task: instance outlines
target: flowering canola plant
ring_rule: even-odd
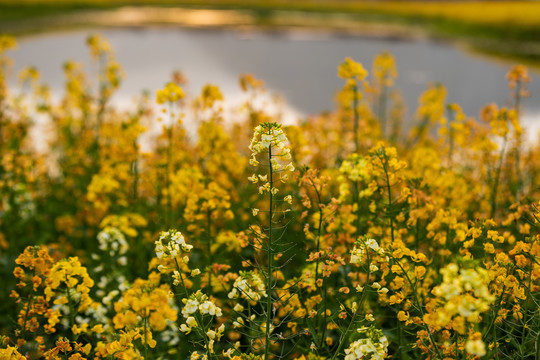
[[[521,117],[531,78],[523,65],[512,67],[507,75],[509,100],[505,105],[486,104],[478,119],[465,114],[459,105],[447,102],[447,92],[442,84],[428,86],[420,98],[413,125],[404,129],[404,104],[395,86],[398,73],[394,57],[386,51],[374,57],[372,71],[348,57],[338,67],[337,74],[345,83],[337,95],[336,108],[293,125],[285,125],[263,105],[264,82],[248,74],[239,80],[246,101],[234,112],[224,111],[224,95],[216,85],[208,84],[194,98],[182,73],[175,73],[154,96],[142,96],[135,108],[121,113],[111,100],[124,75],[110,45],[98,35],[88,38],[90,57],[98,66],[97,80],[85,73],[83,65],[70,62],[64,67],[65,89],[60,102],[50,95],[36,68],[26,68],[21,75],[21,91],[14,94],[9,86],[12,69],[9,55],[17,46],[14,38],[2,35],[0,43],[0,258],[3,288],[0,295],[0,359],[298,359],[302,360],[405,359],[469,359],[538,358],[540,324],[540,192],[540,145],[526,142]],[[31,135],[36,114],[50,122],[49,149],[37,152]]]

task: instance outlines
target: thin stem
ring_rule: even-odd
[[[316,248],[318,254],[320,251],[320,242],[322,230],[323,218],[323,211],[321,205],[322,200],[321,195],[319,190],[313,181],[313,179],[309,178],[310,183],[313,187],[316,194],[317,195],[319,216],[318,226]],[[321,340],[320,342],[323,347],[325,343],[324,339],[327,326],[327,316],[326,312],[327,308],[327,283],[326,279],[323,279],[323,289],[321,290],[321,294],[324,300],[323,303],[323,319]],[[317,285],[319,277],[319,269],[320,257],[318,256],[316,261],[315,278],[315,285],[318,289]],[[317,323],[319,323],[319,316],[317,316]]]
[[[268,256],[267,273],[267,290],[266,323],[265,346],[265,354],[264,359],[269,360],[270,342],[270,330],[272,322],[272,317],[271,313],[272,309],[272,262],[273,252],[272,254],[273,210],[273,177],[272,154],[272,147],[270,144],[268,147],[269,173],[269,181],[270,185],[269,198],[269,220],[268,241],[267,258]]]
[[[307,326],[309,330],[309,334],[315,345],[317,349],[320,349],[321,345],[319,344],[319,340],[317,336],[316,335],[316,328],[313,327],[311,322],[310,321],[311,318],[308,315],[303,318],[305,326]],[[302,293],[302,289],[300,288],[298,292],[298,295],[301,300],[300,301],[300,307],[301,305],[303,310],[304,309],[306,313],[309,313],[309,309],[307,308],[305,298]],[[317,324],[314,325],[317,326]]]
[[[519,117],[520,108],[521,104],[521,94],[520,96],[522,85],[522,81],[518,79],[516,83],[515,92],[515,96],[514,94],[515,100],[515,102],[514,107]]]
[[[316,241],[316,248],[317,254],[320,250],[320,241],[322,230],[323,216],[323,212],[321,206],[321,202],[322,202],[320,193],[315,184],[313,181],[313,179],[309,178],[309,180],[317,196],[318,204],[317,202],[318,207],[319,215],[318,229]],[[317,283],[318,277],[319,262],[319,257],[317,257],[316,263],[315,280],[315,284]]]
[[[403,336],[402,332],[403,332],[401,321],[398,320],[398,344],[399,359],[403,359]]]
[[[368,271],[366,280],[362,294],[359,301],[358,300],[357,308],[347,328],[340,338],[340,342],[334,354],[330,360],[335,360],[340,353],[345,343],[345,339],[347,336],[356,320],[357,315],[360,313],[365,297],[367,290],[367,284],[369,283],[369,279],[371,274],[370,268],[371,262],[368,251],[366,252],[367,256],[367,267]]]
[[[26,339],[26,324],[28,319],[28,315],[32,305],[34,298],[34,290],[33,285],[32,287],[29,300],[27,303],[24,319],[22,327],[22,337],[25,341]]]
[[[177,269],[177,270],[179,274],[180,280],[184,291],[186,298],[189,298],[189,294],[185,285],[184,279],[182,273],[182,271],[180,267],[177,259],[176,258],[174,259]]]
[[[358,153],[359,151],[359,140],[358,135],[359,123],[358,102],[358,89],[356,83],[355,83],[352,89],[353,91],[353,103],[354,125],[353,123],[354,129],[353,127],[354,134],[355,152]]]
[[[148,350],[147,335],[148,317],[147,313],[147,309],[145,309],[143,324],[144,322],[144,354],[145,352],[144,358],[147,359],[148,359]]]
[[[415,251],[417,251],[419,250],[420,240],[420,219],[418,218],[416,219],[415,230]],[[416,202],[417,208],[418,210],[420,207],[420,206],[418,198],[417,198]]]
[[[534,344],[534,346],[536,349],[536,354],[535,359],[540,359],[540,346],[537,345],[540,343],[540,332],[539,330],[537,337],[536,335],[536,340]],[[495,346],[497,346],[497,343],[495,343]],[[497,358],[498,360],[498,357]]]
[[[355,224],[356,230],[356,235],[358,238],[361,234],[360,215],[360,202],[359,189],[359,185],[358,181],[354,181],[353,194],[353,203],[357,205],[356,214]]]
[[[172,158],[172,147],[173,133],[173,129],[174,123],[173,125],[172,110],[172,104],[173,103],[169,102],[169,114],[170,122],[169,126],[167,130],[168,140],[166,171],[167,210],[166,219],[167,228],[171,227],[172,215],[172,200],[170,188],[171,183],[170,178],[170,169]]]
[[[252,320],[251,319],[252,312],[251,303],[249,303],[248,306],[248,319]],[[248,336],[251,340],[253,330],[251,324],[248,328]],[[252,351],[252,341],[248,341],[248,349],[247,353],[251,353]]]
[[[68,301],[69,312],[69,327],[71,328],[75,323],[75,315],[74,307],[72,301],[71,295],[69,290],[71,289],[67,288],[66,289],[66,293]]]
[[[387,88],[385,84],[384,83],[384,78],[386,77],[386,73],[383,77],[381,95],[379,98],[378,110],[380,123],[381,123],[381,127],[383,138],[386,138],[386,132],[387,128],[386,121],[386,112],[387,92]]]
[[[416,305],[421,315],[421,319],[425,318],[424,317],[424,312],[422,306],[418,297],[417,288],[415,283],[413,283],[406,271],[401,264],[396,258],[392,257],[392,260],[400,267],[401,271],[404,275],[413,290],[414,298]],[[443,360],[444,358],[434,339],[433,335],[429,326],[424,323],[424,326],[428,334],[429,339],[436,352],[439,359]]]
[[[520,194],[522,186],[522,179],[520,166],[521,158],[520,150],[521,140],[521,135],[516,132],[516,136],[515,159],[515,168],[517,180],[515,195],[517,201]],[[521,100],[520,92],[521,93],[522,82],[518,79],[516,86],[515,98],[515,102],[514,106],[516,113],[518,123],[519,123]]]
[[[206,329],[202,326],[204,325],[203,320],[204,319],[200,318],[200,314],[195,313],[194,316],[195,320],[197,323],[197,328],[202,330],[201,331],[203,340],[204,341],[207,353],[207,358],[210,359],[212,358],[212,354],[210,353],[209,342],[207,338],[206,331]],[[182,274],[181,269],[179,265],[178,261],[176,258],[174,259],[177,269],[179,273],[180,281],[185,294],[186,298],[189,298],[189,294],[185,285],[184,278]]]
[[[447,108],[448,118],[448,140],[449,144],[448,157],[448,164],[449,168],[451,167],[452,163],[453,152],[454,146],[454,130],[452,126],[452,123],[454,119],[454,113],[450,106],[450,104]]]
[[[496,329],[496,327],[493,327],[493,336],[495,355],[495,359],[499,360],[498,342],[497,334]],[[537,357],[536,357],[537,359],[539,358]]]
[[[385,174],[387,190],[388,192],[388,216],[390,220],[390,224],[391,234],[392,244],[395,240],[394,235],[394,229],[392,203],[391,189],[388,172],[386,154],[384,154],[384,161],[385,159],[384,163],[380,157],[379,159],[381,160]]]
[[[136,138],[133,142],[133,147],[135,154],[135,159],[133,160],[131,165],[133,177],[132,192],[132,198],[135,203],[137,202],[138,196],[139,174],[139,165],[138,146],[138,142]]]
[[[502,166],[505,150],[507,142],[507,137],[505,136],[503,144],[501,151],[493,185],[491,197],[491,211],[490,218],[494,218],[496,212],[496,208],[497,204],[496,201],[499,183],[500,181],[500,177]]]
[[[345,339],[347,335],[351,330],[352,325],[356,322],[356,318],[359,312],[364,300],[364,295],[363,293],[357,309],[352,318],[347,328],[340,338],[340,343],[337,350],[336,351],[332,357],[331,360],[335,360],[335,359],[340,352],[343,347],[345,343]]]
[[[211,238],[211,211],[207,209],[207,229],[206,233],[207,237],[207,241],[208,263],[208,297],[212,296],[212,263],[213,261],[211,245],[212,245]]]
[[[531,296],[532,276],[532,267],[532,263],[529,269],[527,292],[527,296],[523,304],[523,308],[527,309],[530,301]],[[523,327],[521,337],[521,338],[523,342],[526,337],[526,333],[529,331],[527,326],[524,326]],[[523,315],[523,323],[526,325],[528,320],[527,321],[529,312],[524,310]]]
[[[326,344],[325,339],[325,335],[327,327],[327,279],[323,279],[323,312],[324,310],[323,317],[323,322],[321,334],[321,343],[322,345]]]
[[[495,322],[498,315],[503,298],[505,294],[506,286],[504,283],[501,293],[494,311],[494,315],[486,331],[485,332],[482,340],[485,341],[492,327],[494,327]]]

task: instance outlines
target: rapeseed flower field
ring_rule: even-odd
[[[207,85],[192,99],[183,91],[184,79],[178,75],[127,111],[119,111],[111,100],[124,75],[107,40],[94,35],[88,38],[89,51],[98,68],[97,79],[91,79],[76,62],[64,65],[65,91],[59,101],[54,100],[34,67],[24,70],[19,77],[23,92],[14,93],[8,85],[11,74],[9,52],[17,46],[12,36],[0,36],[0,270],[1,278],[0,359],[312,359],[531,359],[540,357],[540,190],[540,144],[526,143],[520,122],[521,106],[530,80],[526,67],[515,65],[507,74],[509,101],[506,107],[488,103],[477,118],[464,114],[459,105],[447,102],[444,85],[429,86],[420,97],[413,128],[403,129],[404,107],[394,84],[398,73],[391,53],[378,54],[370,71],[349,57],[335,67],[344,84],[336,96],[336,109],[287,126],[267,113],[257,100],[265,91],[263,81],[243,74],[239,81],[247,99],[236,122],[225,122],[223,104],[226,97],[216,85]],[[51,136],[30,136],[37,117],[46,119]],[[197,136],[189,136],[184,123],[189,119],[197,127]],[[35,141],[47,141],[47,153],[35,151]],[[158,124],[156,134],[147,133]]]

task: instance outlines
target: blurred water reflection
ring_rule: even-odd
[[[497,62],[470,54],[447,45],[426,41],[399,41],[352,36],[342,36],[306,31],[279,32],[220,30],[204,30],[169,28],[152,28],[134,29],[122,28],[99,31],[112,45],[127,75],[115,100],[120,103],[126,103],[144,89],[154,91],[168,81],[173,70],[180,70],[190,79],[188,92],[197,93],[205,83],[214,83],[221,87],[227,99],[239,97],[238,74],[249,72],[264,80],[268,89],[280,94],[287,100],[289,116],[302,116],[333,108],[333,93],[344,83],[336,75],[336,67],[347,56],[361,62],[369,71],[374,55],[386,49],[395,56],[399,74],[396,86],[401,89],[409,108],[415,110],[418,97],[429,82],[441,82],[448,88],[448,101],[459,103],[467,114],[476,116],[482,106],[492,101],[504,106],[510,97],[505,76],[511,64]],[[68,60],[90,63],[84,43],[89,31],[75,31],[66,33],[53,33],[19,39],[19,49],[12,53],[16,70],[28,65],[36,65],[41,71],[44,81],[50,84],[54,92],[60,92],[63,86],[62,63]],[[540,98],[540,84],[538,73],[531,72],[533,80],[529,86],[533,98],[524,101],[524,117],[533,127],[540,117],[540,102],[533,100]]]

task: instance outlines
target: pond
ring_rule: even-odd
[[[181,70],[189,80],[188,92],[196,95],[207,82],[219,85],[227,99],[236,100],[241,94],[238,84],[238,74],[250,73],[263,80],[270,91],[281,95],[286,101],[286,115],[292,119],[332,109],[334,94],[344,83],[336,74],[336,69],[346,56],[363,63],[369,71],[374,56],[384,50],[391,52],[395,57],[399,75],[396,85],[401,91],[409,108],[408,117],[412,118],[421,92],[425,90],[428,83],[441,82],[447,87],[448,101],[460,103],[467,115],[477,116],[481,107],[490,102],[503,106],[508,102],[509,92],[505,76],[512,63],[499,61],[467,52],[450,45],[427,40],[404,40],[336,34],[305,30],[271,31],[253,31],[180,28],[147,28],[121,28],[47,33],[18,39],[19,48],[9,55],[15,60],[15,69],[19,70],[25,66],[34,65],[41,71],[43,81],[50,85],[54,93],[61,93],[63,84],[62,64],[67,60],[90,63],[84,39],[91,33],[98,33],[108,39],[115,51],[117,59],[124,67],[126,77],[115,99],[118,104],[126,104],[145,89],[154,92],[169,80],[174,70]],[[529,128],[529,135],[537,133],[540,120],[540,91],[539,73],[530,70],[532,81],[529,85],[532,97],[524,101],[523,121]]]

